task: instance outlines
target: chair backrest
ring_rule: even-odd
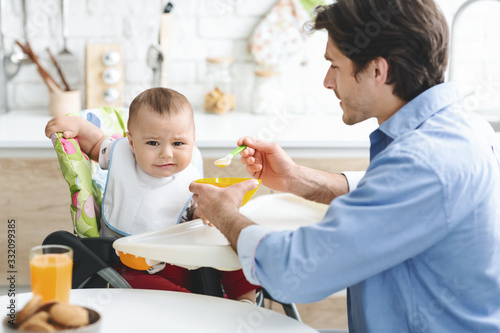
[[[77,138],[71,139],[64,139],[61,133],[56,133],[52,140],[59,162],[63,176],[69,186],[71,198],[70,211],[75,233],[81,238],[94,237],[99,237],[101,213],[100,208],[107,178],[107,171],[101,169],[97,163],[89,159],[87,155],[81,151]],[[98,109],[89,109],[68,115],[82,117],[100,128],[106,136],[120,138],[126,136],[126,121],[129,110],[121,108],[109,108],[105,107]],[[203,162],[200,151],[195,146],[191,163],[203,174]]]

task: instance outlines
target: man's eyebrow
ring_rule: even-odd
[[[334,62],[334,59],[330,58],[329,56],[325,54],[324,56],[327,61]]]

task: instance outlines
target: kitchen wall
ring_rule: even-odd
[[[174,0],[174,22],[172,48],[168,63],[170,75],[169,80],[171,87],[184,93],[192,102],[196,109],[202,109],[204,90],[205,57],[232,55],[235,59],[233,70],[238,112],[249,112],[254,68],[252,59],[247,50],[247,41],[254,28],[277,0]],[[118,42],[123,45],[125,64],[125,102],[127,106],[137,93],[151,86],[152,73],[146,62],[147,48],[157,40],[161,10],[167,1],[161,0],[70,0],[69,48],[80,60],[81,70],[79,78],[73,78],[77,87],[83,88],[83,67],[85,44],[90,41]],[[494,108],[500,105],[498,98],[494,92],[498,89],[496,82],[500,82],[500,32],[498,18],[500,14],[500,1],[483,1],[472,6],[462,17],[457,26],[456,52],[453,58],[455,62],[453,77],[467,83],[470,92],[485,86],[488,94],[475,92],[480,103],[471,103],[472,108]],[[322,59],[327,35],[323,33],[316,33],[308,38],[307,67],[292,66],[283,75],[288,85],[286,90],[291,92],[302,91],[303,101],[308,113],[339,113],[338,103],[332,93],[322,88],[322,78],[329,65]],[[62,47],[59,0],[28,0],[28,34],[34,50],[40,56],[43,63],[49,64],[45,49],[49,47],[57,53]],[[48,104],[47,89],[32,64],[23,67],[9,85],[12,109],[45,108]],[[5,0],[7,5],[6,16],[6,49],[11,49],[14,40],[22,37],[21,0]],[[449,22],[459,7],[466,0],[438,0]]]

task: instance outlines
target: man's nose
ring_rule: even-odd
[[[336,75],[334,70],[330,67],[327,72],[325,76],[323,84],[325,88],[333,90],[337,89],[336,88]]]

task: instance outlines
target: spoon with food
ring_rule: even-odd
[[[248,146],[245,145],[241,145],[243,146],[240,146],[236,149],[227,155],[223,158],[219,159],[214,162],[215,165],[220,167],[222,168],[228,166],[231,162],[232,158],[242,151]]]

